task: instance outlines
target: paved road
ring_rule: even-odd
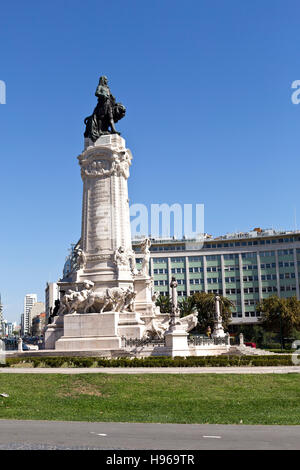
[[[276,373],[280,374],[287,373],[300,373],[300,366],[269,366],[265,367],[188,367],[178,368],[174,367],[148,368],[86,368],[33,368],[29,367],[25,368],[0,368],[0,373],[16,374],[20,373],[39,374],[83,374],[94,373],[117,374],[201,374],[205,373],[224,374],[257,374]]]
[[[28,421],[0,420],[0,449],[79,449],[136,450],[144,449],[157,450],[161,449],[170,450],[186,450],[245,449],[251,450],[258,449],[300,449],[300,426],[257,426],[235,425],[203,425],[167,424],[113,423],[66,422],[44,421]]]

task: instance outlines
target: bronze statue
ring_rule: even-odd
[[[92,115],[85,118],[86,129],[83,137],[90,138],[94,143],[101,135],[114,134],[120,134],[115,127],[115,123],[124,117],[126,112],[126,108],[121,103],[117,103],[114,96],[111,93],[108,84],[108,80],[106,76],[101,76],[95,94],[98,99],[98,103],[94,110]]]

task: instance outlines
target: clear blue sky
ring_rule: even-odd
[[[105,0],[54,0],[47,2],[29,0],[2,3],[0,14],[0,78],[7,84],[7,105],[0,105],[1,193],[1,252],[0,289],[7,319],[19,321],[25,293],[37,293],[40,300],[44,300],[45,281],[54,281],[60,276],[69,245],[80,237],[81,201],[82,188],[77,157],[83,146],[83,120],[96,106],[94,94],[100,74],[106,74],[113,94],[127,106],[127,116],[117,125],[134,156],[129,187],[131,203],[205,203],[205,231],[216,235],[237,230],[245,231],[255,226],[294,229],[294,213],[296,208],[300,226],[299,179],[299,152],[300,107],[291,103],[291,83],[300,78],[300,4],[295,0],[151,0]]]

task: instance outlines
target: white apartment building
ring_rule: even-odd
[[[37,301],[37,294],[26,294],[24,298],[24,307],[23,316],[24,314],[22,325],[22,334],[28,334],[30,333],[31,325],[31,317],[30,313],[33,306]]]

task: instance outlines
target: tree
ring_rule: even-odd
[[[280,333],[282,349],[285,347],[285,337],[289,337],[292,333],[293,329],[300,330],[300,303],[295,296],[288,298],[280,298],[275,295],[273,295],[257,304],[256,310],[262,314],[260,323],[266,330]]]
[[[165,296],[161,295],[157,298],[156,302],[156,306],[159,306],[160,308],[161,313],[171,313],[172,307],[172,302],[168,294]]]
[[[205,332],[209,325],[213,330],[216,312],[215,303],[215,299],[216,295],[212,293],[199,292],[192,295],[198,314],[199,329]],[[234,306],[233,302],[229,299],[220,295],[220,307],[222,319],[222,324],[224,328],[227,328],[231,320],[231,313]]]
[[[193,313],[196,311],[196,307],[194,298],[191,296],[186,298],[180,298],[182,299],[178,300],[178,306],[180,310],[180,316],[183,317],[184,317]]]

